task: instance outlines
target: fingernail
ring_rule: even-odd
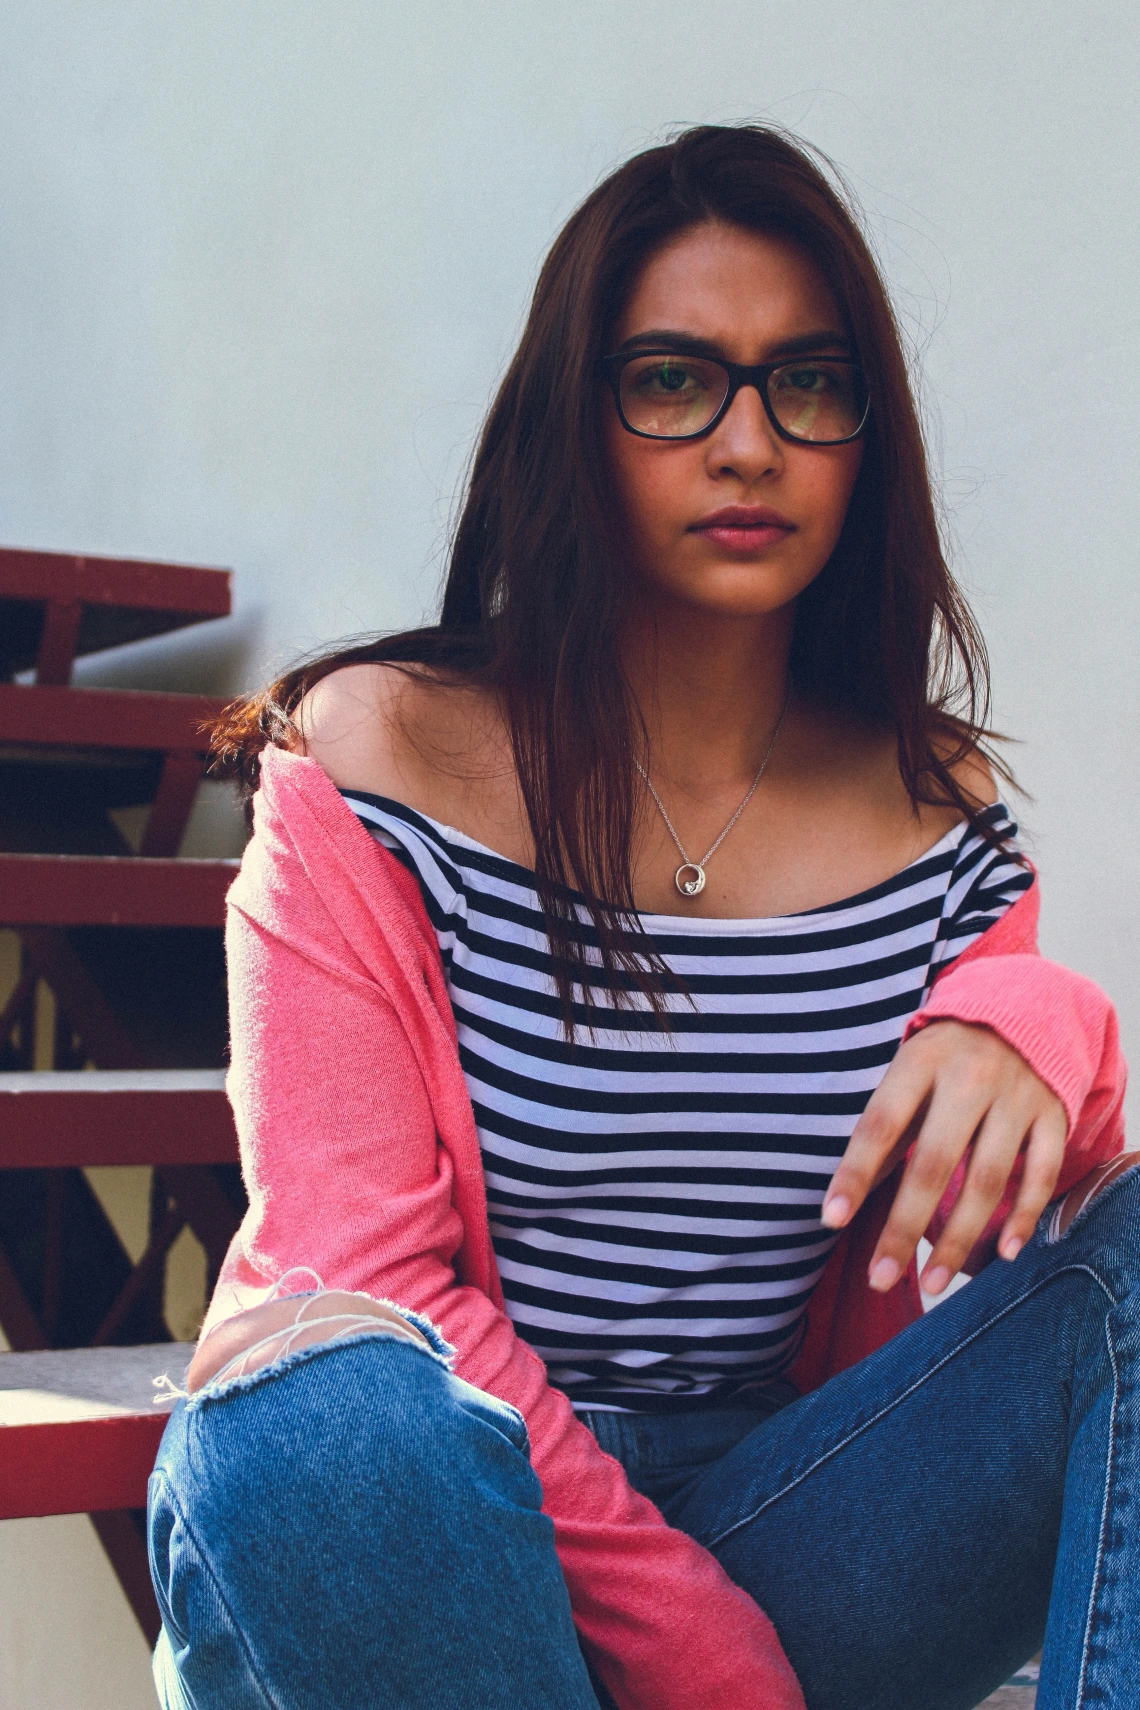
[[[1023,1240],[1014,1234],[1003,1239],[999,1248],[1001,1256],[1008,1261],[1015,1259],[1023,1246]]]
[[[877,1260],[871,1268],[869,1275],[870,1286],[879,1292],[889,1290],[897,1281],[901,1273],[899,1264],[892,1258],[885,1256]]]
[[[851,1206],[847,1198],[840,1193],[827,1199],[824,1204],[821,1214],[821,1220],[825,1226],[835,1229],[842,1228],[848,1220],[851,1214]]]
[[[929,1294],[935,1295],[941,1293],[946,1287],[950,1279],[950,1273],[947,1267],[943,1265],[939,1265],[927,1270],[922,1279],[922,1288]]]

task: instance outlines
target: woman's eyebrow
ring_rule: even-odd
[[[852,342],[848,336],[833,329],[819,329],[781,342],[769,351],[769,358],[774,359],[784,356],[793,356],[818,351],[841,350],[850,355],[853,349]]]
[[[647,346],[662,346],[684,353],[728,359],[722,346],[715,340],[704,338],[676,329],[656,328],[639,332],[628,339],[619,347],[621,351]],[[810,331],[781,341],[768,352],[768,361],[819,351],[841,350],[850,354],[852,347],[850,338],[832,327]]]

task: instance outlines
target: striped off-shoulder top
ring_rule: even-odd
[[[595,1014],[592,1031],[566,1039],[533,872],[393,800],[345,791],[346,801],[374,835],[416,874],[439,942],[482,1151],[492,1238],[509,1316],[577,1408],[644,1411],[722,1405],[783,1373],[799,1349],[806,1307],[836,1237],[819,1222],[823,1194],[858,1117],[935,975],[1006,911],[1032,880],[1015,847],[1016,828],[1001,804],[986,811],[993,842],[960,824],[912,865],[873,889],[825,907],[778,918],[716,920],[645,914],[641,922],[689,995],[672,1002],[665,1033],[643,1003]]]

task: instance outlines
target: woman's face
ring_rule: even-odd
[[[837,542],[861,462],[862,441],[827,447],[790,443],[774,432],[756,389],[743,387],[718,425],[705,438],[671,443],[638,437],[624,429],[611,395],[604,411],[606,440],[635,575],[660,598],[724,616],[759,616],[788,606],[822,569]],[[814,262],[792,242],[719,223],[707,223],[686,231],[657,252],[644,267],[612,335],[610,350],[669,345],[676,334],[738,364],[753,365],[787,356],[852,353],[836,300]]]

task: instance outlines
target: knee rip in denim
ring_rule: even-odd
[[[326,1288],[318,1274],[309,1267],[295,1267],[281,1276],[264,1304],[278,1300],[296,1298],[299,1303],[291,1324],[280,1326],[240,1351],[193,1394],[173,1384],[167,1374],[154,1379],[155,1405],[204,1396],[216,1397],[223,1388],[247,1386],[242,1381],[277,1375],[286,1366],[297,1362],[301,1355],[327,1350],[331,1345],[355,1339],[390,1340],[408,1343],[450,1368],[454,1351],[427,1318],[391,1301],[378,1301],[361,1291]],[[389,1306],[397,1317],[378,1317],[371,1311],[354,1312],[321,1310],[319,1302],[331,1295],[352,1294],[370,1303]],[[286,1287],[290,1280],[304,1274],[318,1284],[315,1289],[293,1292]],[[316,1325],[327,1326],[329,1333],[295,1348],[295,1343]],[[279,1343],[273,1358],[249,1370],[251,1357]],[[317,1311],[307,1311],[316,1302]]]
[[[1056,1201],[1050,1210],[1045,1228],[1045,1242],[1050,1245],[1066,1240],[1100,1202],[1140,1168],[1140,1151],[1129,1151],[1120,1154],[1079,1182],[1062,1198]],[[1075,1194],[1080,1194],[1065,1230],[1061,1226],[1065,1209]]]

